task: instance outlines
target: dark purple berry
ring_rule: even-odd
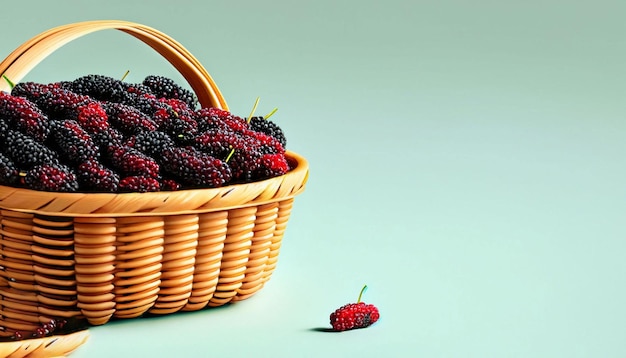
[[[174,80],[161,76],[151,75],[144,78],[143,84],[152,90],[152,92],[157,98],[176,99],[184,101],[192,109],[196,107],[198,103],[196,96],[191,91],[181,87]]]
[[[117,192],[118,190],[120,179],[119,175],[112,170],[106,167],[101,163],[95,160],[91,160],[80,164],[77,169],[77,174],[79,182],[82,188],[84,188],[90,191],[103,192]]]
[[[75,79],[72,83],[72,90],[76,93],[89,96],[100,101],[107,101],[119,103],[124,103],[128,101],[129,96],[122,81],[108,76],[91,74]]]
[[[55,122],[52,134],[55,143],[62,157],[72,163],[78,164],[93,159],[99,158],[99,149],[90,136],[75,120],[64,120]]]
[[[17,183],[19,176],[19,172],[13,161],[6,156],[2,153],[0,153],[0,185],[7,185],[11,186]]]
[[[229,166],[221,160],[191,148],[174,147],[167,149],[162,153],[161,162],[162,168],[170,175],[179,179],[185,184],[194,187],[220,187],[231,181],[231,174]]]
[[[41,191],[64,192],[73,192],[77,191],[79,186],[75,173],[67,166],[60,164],[43,164],[33,168],[27,172],[24,178],[24,183],[27,188]]]
[[[170,136],[163,132],[157,131],[142,131],[128,138],[125,142],[126,146],[134,148],[147,155],[154,157],[159,156],[161,152],[167,148],[175,146],[175,142]]]
[[[37,141],[31,137],[17,131],[9,130],[5,142],[5,154],[21,169],[27,170],[35,166],[46,164],[58,163],[59,159],[58,154],[43,144]]]
[[[286,138],[284,133],[282,129],[275,123],[262,117],[252,117],[249,123],[250,129],[254,130],[254,131],[263,133],[272,137],[276,139],[281,144],[283,148],[286,148]]]
[[[121,132],[114,128],[109,127],[102,130],[91,135],[96,145],[100,147],[102,156],[106,156],[108,148],[112,146],[120,146],[124,144],[125,138]]]

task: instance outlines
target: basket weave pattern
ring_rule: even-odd
[[[308,164],[303,157],[288,151],[287,157],[293,169],[285,175],[258,182],[208,189],[183,190],[175,192],[104,194],[38,192],[19,188],[0,186],[0,327],[4,328],[0,335],[8,335],[15,330],[32,331],[52,317],[85,318],[91,325],[101,325],[113,318],[133,318],[147,313],[168,314],[180,311],[193,311],[246,299],[263,287],[275,269],[282,240],[295,196],[302,192],[308,177]],[[221,94],[202,66],[179,44],[160,32],[142,25],[118,21],[95,21],[68,25],[47,31],[25,43],[0,64],[0,72],[17,81],[48,54],[74,38],[99,30],[118,29],[133,35],[157,50],[183,74],[195,91],[202,105],[228,109]]]

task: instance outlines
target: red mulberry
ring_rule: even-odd
[[[160,190],[160,185],[158,180],[154,178],[142,176],[130,176],[121,179],[119,185],[119,192],[154,192]]]
[[[11,95],[4,92],[0,92],[0,117],[7,120],[12,127],[17,129],[21,132],[30,136],[39,142],[43,143],[46,139],[50,132],[50,124],[47,116],[32,102],[25,98]]]
[[[108,157],[114,169],[117,169],[123,176],[137,176],[139,175],[154,178],[158,178],[160,168],[158,163],[152,158],[133,148],[125,146],[113,146],[108,149]]]
[[[61,164],[42,164],[34,167],[25,173],[24,183],[27,188],[41,191],[64,192],[75,192],[79,186],[76,175],[69,167]]]

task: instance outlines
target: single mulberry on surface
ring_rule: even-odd
[[[343,331],[361,328],[365,328],[377,322],[380,317],[379,311],[377,307],[371,304],[367,304],[361,301],[361,298],[364,292],[367,288],[367,285],[364,285],[360,292],[357,302],[344,305],[330,314],[330,322],[334,331]]]
[[[334,330],[339,331],[343,331],[367,327],[378,321],[380,315],[378,309],[373,305],[362,302],[357,303],[353,303],[345,305],[338,309],[330,315],[330,322]]]
[[[24,182],[27,188],[35,190],[58,192],[73,192],[77,191],[79,186],[76,175],[69,167],[61,164],[42,164],[34,167],[27,172],[24,178]]]

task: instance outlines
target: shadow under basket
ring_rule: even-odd
[[[91,325],[101,325],[114,318],[131,318],[149,314],[168,314],[180,311],[193,311],[246,299],[263,287],[276,267],[280,247],[295,197],[304,190],[309,171],[307,160],[288,150],[286,154],[292,169],[285,175],[261,181],[218,188],[142,193],[54,193],[0,186],[0,326],[5,337],[16,331],[32,331],[52,318],[84,319]],[[131,34],[151,46],[171,62],[185,77],[196,93],[202,106],[227,109],[223,97],[202,66],[179,44],[160,32],[142,25],[120,21],[93,21],[62,26],[48,31],[34,38],[12,53],[0,66],[0,72],[17,82],[37,63],[53,50],[78,37],[98,30],[115,29]]]

